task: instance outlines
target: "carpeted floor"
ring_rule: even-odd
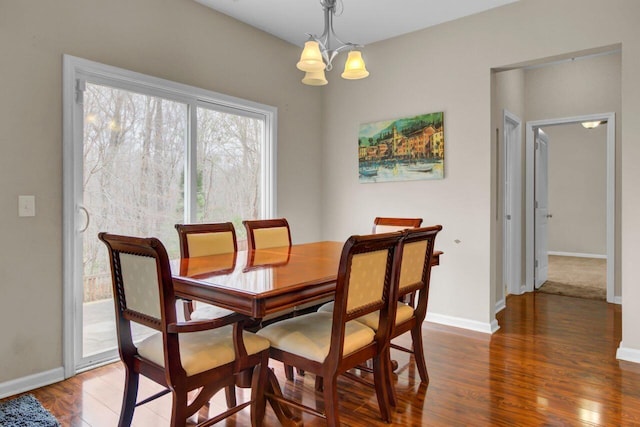
[[[60,425],[56,418],[47,411],[33,395],[27,394],[12,399],[0,402],[0,426],[5,427],[59,427]]]
[[[589,299],[606,300],[606,259],[574,257],[551,255],[549,257],[549,265],[548,280],[539,288],[539,292],[549,293]]]

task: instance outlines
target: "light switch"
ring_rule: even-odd
[[[31,195],[19,195],[18,198],[18,213],[19,217],[35,217],[35,196]]]

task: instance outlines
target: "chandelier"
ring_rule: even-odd
[[[319,0],[324,12],[324,31],[320,37],[307,33],[309,39],[305,44],[300,60],[297,64],[297,68],[306,73],[301,83],[314,86],[319,86],[328,84],[324,71],[332,71],[332,61],[340,52],[349,51],[344,70],[341,76],[345,79],[355,80],[367,77],[369,73],[366,68],[360,51],[354,49],[364,47],[361,45],[342,42],[336,35],[333,28],[333,18],[336,14],[336,6],[337,0]],[[338,46],[332,48],[332,38],[337,42]]]
[[[599,121],[582,122],[581,124],[584,128],[588,129],[592,129],[597,127],[602,124],[606,123],[606,121],[597,120]]]

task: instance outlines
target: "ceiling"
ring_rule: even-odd
[[[337,13],[334,19],[334,29],[338,37],[344,42],[351,42],[364,45],[383,40],[470,15],[517,1],[511,0],[338,0]],[[194,0],[220,12],[296,45],[302,46],[307,39],[306,33],[311,33],[319,36],[323,31],[324,22],[323,11],[319,0]]]

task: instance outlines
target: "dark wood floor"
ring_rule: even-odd
[[[498,315],[500,330],[492,336],[426,323],[424,333],[427,359],[431,380],[428,386],[420,386],[414,365],[402,354],[393,352],[399,363],[397,386],[400,403],[393,417],[393,425],[406,426],[623,426],[640,425],[640,365],[616,360],[615,353],[620,341],[621,319],[620,307],[602,302],[539,293],[508,297],[507,308]],[[122,391],[123,373],[120,363],[115,363],[31,392],[66,426],[116,426]],[[348,426],[385,426],[379,419],[375,397],[372,390],[344,378],[340,386],[341,421]],[[161,427],[168,424],[170,397],[166,397],[137,409],[133,425]],[[307,404],[316,404],[312,376],[296,377],[295,382],[286,383],[280,366],[274,366],[286,394],[302,396]],[[247,409],[225,423],[229,426],[249,426]],[[308,427],[325,425],[321,420],[305,415],[303,419]],[[212,411],[224,404],[224,396],[215,396],[211,406]],[[267,426],[279,425],[269,408],[265,422]],[[156,387],[145,381],[143,393],[150,394]]]

